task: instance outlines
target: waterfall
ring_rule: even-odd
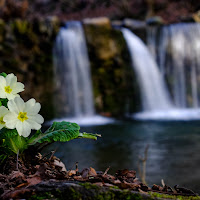
[[[198,53],[200,49],[200,25],[191,25],[191,27],[184,27],[180,30],[178,25],[172,25],[161,30],[157,28],[149,28],[147,40],[149,49],[147,47],[140,38],[124,27],[122,31],[128,47],[132,61],[133,68],[136,74],[140,89],[143,108],[142,107],[142,112],[134,114],[133,117],[142,120],[200,120],[200,109],[197,109],[199,102],[198,95],[199,97],[198,85],[200,82],[200,57]],[[190,88],[191,97],[193,100],[193,108],[187,108],[187,89]],[[191,49],[195,47],[195,50]],[[169,76],[166,82],[167,76]],[[192,31],[192,33],[188,32]]]
[[[172,108],[172,105],[169,99],[168,91],[167,90],[157,65],[149,51],[146,46],[142,41],[140,38],[133,34],[130,30],[123,28],[122,31],[128,47],[131,56],[134,69],[136,72],[139,84],[141,88],[143,110],[148,111],[162,110],[166,110]]]
[[[72,117],[89,116],[94,115],[94,107],[92,89],[89,60],[87,52],[87,48],[85,40],[84,33],[82,26],[80,22],[75,21],[73,22],[68,22],[65,27],[61,28],[59,33],[58,33],[53,51],[54,58],[55,74],[55,81],[57,90],[57,94],[55,97],[56,107],[59,107],[61,111],[59,111],[61,115],[65,117],[68,116]]]
[[[155,56],[155,50],[157,53],[155,57],[157,61],[163,76],[167,80],[170,91],[173,98],[174,104],[179,108],[191,108],[189,107],[198,108],[200,105],[200,58],[199,54],[200,50],[200,25],[197,23],[182,23],[166,26],[164,26],[159,29],[155,27],[149,27],[147,33],[148,31],[148,44],[151,45],[151,51]],[[160,40],[156,40],[157,37]]]
[[[55,89],[55,109],[57,117],[56,121],[62,121],[64,120],[77,123],[80,125],[92,125],[113,123],[115,121],[113,119],[100,116],[95,114],[94,104],[93,99],[92,84],[90,71],[90,67],[85,38],[83,29],[81,23],[77,21],[72,21],[67,23],[66,22],[66,26],[61,28],[56,38],[55,44],[53,50],[54,69]]]

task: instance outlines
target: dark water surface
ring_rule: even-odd
[[[149,144],[146,176],[146,180],[149,186],[153,184],[160,184],[161,179],[164,179],[165,183],[171,186],[178,184],[181,186],[187,187],[195,191],[200,193],[200,122],[121,122],[110,125],[86,127],[81,127],[81,131],[83,131],[102,134],[102,138],[99,138],[98,141],[93,141],[85,139],[79,139],[71,141],[67,143],[59,143],[51,145],[46,151],[57,149],[56,156],[60,158],[66,165],[67,169],[75,169],[75,162],[79,162],[79,170],[90,166],[100,171],[104,171],[109,165],[111,168],[109,172],[114,174],[118,169],[132,169],[138,171],[138,156],[143,155],[146,145]]]

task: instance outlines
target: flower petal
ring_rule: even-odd
[[[14,129],[15,128],[17,123],[19,120],[16,118],[19,116],[14,113],[9,112],[9,113],[4,116],[3,119],[3,121],[7,124],[5,124],[7,128],[12,129]]]
[[[6,79],[2,76],[0,76],[0,89],[1,87],[3,90],[6,85]]]
[[[4,117],[7,113],[9,113],[8,109],[6,107],[2,106],[0,108],[0,117]]]
[[[15,97],[19,97],[19,95],[17,94],[9,93],[5,93],[6,96],[8,100],[14,99]]]
[[[16,129],[17,129],[19,135],[24,137],[28,137],[29,136],[31,132],[31,128],[28,122],[24,121],[25,122],[18,121],[16,125]]]
[[[34,98],[33,98],[29,100],[25,103],[25,110],[27,113],[28,114],[33,114],[34,110],[34,105],[35,107],[36,102]]]
[[[0,98],[6,98],[6,94],[5,89],[0,87]]]
[[[14,86],[15,85],[17,81],[17,77],[12,73],[10,74],[9,74],[5,77],[6,81],[6,85],[9,86]]]
[[[14,85],[16,86],[11,86],[12,90],[12,93],[15,94],[19,93],[20,92],[24,91],[24,84],[23,84],[19,82],[18,82]]]
[[[28,119],[27,121],[29,124],[31,128],[31,129],[38,130],[41,128],[41,124],[40,124],[35,121]]]
[[[44,118],[39,114],[38,114],[34,116],[28,116],[29,119],[33,121],[35,121],[40,124],[42,124],[44,122]]]
[[[37,112],[39,112],[41,108],[41,104],[39,103],[35,103],[35,105],[33,106],[29,106],[26,102],[26,106],[25,111],[26,111],[28,115],[35,115],[39,113]]]
[[[10,111],[17,114],[17,115],[24,110],[25,105],[23,99],[19,97],[15,97],[17,98],[8,101],[8,107]]]

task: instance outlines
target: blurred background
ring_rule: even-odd
[[[121,0],[73,0],[0,0],[0,71],[17,75],[19,81],[25,83],[25,90],[21,95],[26,101],[32,97],[42,104],[41,113],[46,121],[46,127],[53,120],[60,121],[64,120],[76,122],[81,125],[81,131],[85,131],[102,134],[102,138],[97,141],[77,140],[64,144],[56,144],[49,147],[46,151],[57,149],[56,155],[63,160],[69,170],[74,168],[77,161],[80,169],[90,166],[103,171],[110,166],[112,174],[118,169],[126,168],[141,171],[142,167],[139,156],[144,156],[144,151],[148,145],[148,150],[146,174],[146,181],[150,186],[154,183],[159,184],[161,179],[171,186],[178,184],[200,192],[199,186],[200,174],[199,170],[200,158],[198,154],[200,147],[200,18],[200,2],[193,0]]]

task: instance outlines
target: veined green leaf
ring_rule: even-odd
[[[41,143],[46,142],[51,143],[57,141],[64,142],[69,141],[78,137],[80,128],[76,123],[67,122],[63,121],[64,122],[54,122],[52,126],[43,133],[42,134],[41,130],[37,131],[28,141],[29,145],[33,145],[37,143]]]
[[[9,149],[16,154],[17,154],[18,150],[21,152],[27,148],[27,138],[22,137],[24,136],[19,136],[19,135],[16,129],[8,129],[4,128],[0,130],[0,140],[4,142],[3,143],[4,148],[8,148]]]
[[[68,122],[62,121],[64,122],[54,122],[52,126],[46,131],[43,134],[39,129],[28,141],[29,145],[33,145],[37,143],[41,143],[45,142],[50,143],[57,141],[61,142],[65,142],[69,141],[73,139],[80,138],[84,138],[97,140],[97,136],[98,138],[100,135],[88,133],[79,133],[80,127],[75,123]]]

